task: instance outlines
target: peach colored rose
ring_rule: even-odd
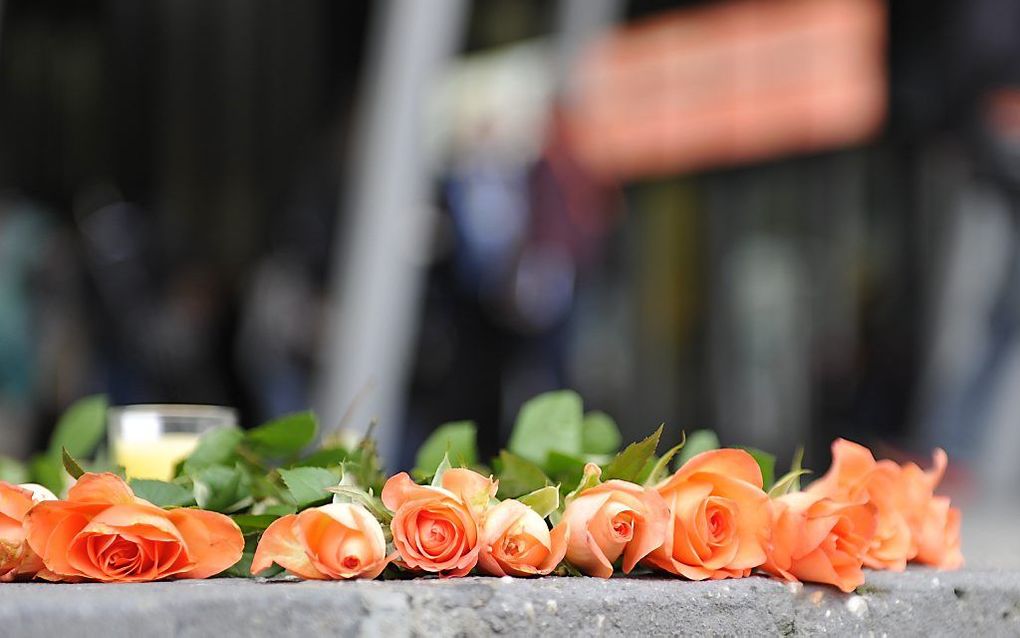
[[[140,582],[169,578],[206,578],[224,570],[240,560],[244,544],[240,530],[230,518],[221,514],[195,509],[164,510],[136,497],[124,481],[112,473],[86,473],[69,489],[67,501],[45,501],[34,506],[25,517],[24,526],[29,545],[41,558],[46,568],[39,577],[58,580],[94,580],[108,582]]]
[[[387,565],[386,544],[381,524],[364,506],[347,503],[335,503],[302,511],[298,514],[283,516],[272,523],[261,536],[250,570],[254,575],[275,563],[291,572],[304,578],[325,580],[329,579],[376,578]]]
[[[0,480],[0,582],[8,582],[20,577],[32,577],[43,567],[42,561],[27,543],[23,526],[25,516],[34,504],[43,500],[54,500],[55,496],[45,488],[32,484],[16,486]]]
[[[908,502],[911,506],[909,522],[917,547],[916,561],[932,565],[941,569],[958,569],[964,562],[960,547],[960,526],[961,518],[959,510],[950,506],[950,498],[934,495],[934,490],[941,481],[948,463],[944,450],[936,449],[933,455],[933,468],[926,472],[914,463],[904,464],[901,469]]]
[[[551,532],[542,517],[529,507],[516,500],[504,500],[486,512],[482,524],[479,566],[483,572],[496,576],[522,576],[547,575],[563,560],[566,550],[567,527],[565,523],[558,524]]]
[[[613,563],[622,556],[622,570],[628,574],[637,563],[662,544],[668,516],[668,510],[662,498],[653,490],[623,480],[611,480],[584,491],[566,506],[561,523],[567,525],[569,531],[566,552],[566,560],[583,573],[602,578],[609,578],[613,572]],[[599,472],[596,466],[589,464],[586,473]]]
[[[832,445],[833,462],[828,472],[808,487],[809,492],[829,496],[838,500],[857,501],[863,498],[875,505],[877,514],[876,533],[864,558],[864,565],[872,568],[902,571],[908,561],[916,557],[924,562],[953,569],[963,563],[959,550],[959,512],[949,507],[948,501],[934,496],[934,490],[941,478],[947,462],[944,451],[936,449],[934,468],[926,473],[913,463],[902,466],[888,460],[877,461],[866,447],[838,438]],[[925,545],[924,556],[920,554],[922,540]]]
[[[773,575],[791,581],[796,580],[831,584],[848,593],[865,582],[862,566],[863,556],[875,531],[876,519],[874,506],[866,503],[848,503],[835,501],[816,494],[795,492],[773,500],[771,504],[772,528],[767,562],[761,567]]]
[[[666,501],[670,510],[664,544],[649,555],[644,563],[656,568],[694,580],[717,579],[746,576],[765,561],[770,522],[769,499],[762,489],[763,479],[758,465],[748,452],[737,449],[718,449],[704,452],[693,457],[672,476],[660,483],[656,488]]]
[[[960,546],[960,535],[961,515],[959,510],[950,506],[950,498],[935,496],[929,501],[917,530],[918,553],[915,560],[946,570],[954,570],[963,566],[964,560]]]
[[[400,473],[387,480],[381,495],[383,502],[394,514],[391,526],[394,546],[405,566],[451,577],[464,576],[477,564],[480,548],[480,520],[497,490],[497,483],[470,470],[457,468],[446,470],[438,487],[416,485],[406,473]]]

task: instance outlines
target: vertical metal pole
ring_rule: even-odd
[[[594,38],[617,22],[623,13],[623,0],[561,0],[558,8],[557,23],[559,31],[557,43],[556,77],[561,87],[570,92],[569,80],[573,66],[586,45]]]
[[[361,389],[372,385],[359,401],[354,423],[363,424],[372,418],[378,419],[376,435],[382,457],[392,465],[399,445],[404,398],[419,317],[421,292],[425,275],[423,257],[429,244],[431,171],[425,150],[424,109],[431,86],[460,44],[467,7],[466,0],[388,0],[379,13],[354,128],[356,135],[347,183],[347,217],[337,230],[330,296],[330,315],[315,406],[327,428],[334,428]]]

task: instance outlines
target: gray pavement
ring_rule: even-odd
[[[967,570],[951,573],[914,568],[905,574],[871,573],[864,588],[849,596],[827,587],[791,586],[763,578],[697,583],[655,577],[615,578],[610,581],[589,578],[417,580],[378,582],[259,582],[227,579],[130,585],[0,584],[0,634],[6,638],[66,636],[136,637],[171,636],[412,636],[541,635],[545,636],[788,635],[934,636],[951,635],[1020,636],[1020,571]]]

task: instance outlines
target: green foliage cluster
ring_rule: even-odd
[[[192,453],[177,465],[173,480],[130,479],[134,494],[164,508],[197,507],[230,515],[245,535],[245,551],[241,561],[223,575],[247,578],[256,544],[263,531],[279,517],[333,501],[361,502],[385,524],[390,516],[378,499],[386,478],[370,431],[350,449],[328,435],[315,446],[319,433],[318,421],[311,411],[286,415],[249,430],[226,426],[205,433]],[[671,449],[657,455],[663,425],[642,440],[620,449],[622,437],[614,419],[601,411],[585,411],[580,395],[565,389],[536,396],[521,406],[508,445],[488,466],[482,464],[477,446],[477,426],[469,420],[440,425],[418,450],[413,476],[420,482],[437,484],[443,471],[450,467],[468,467],[499,479],[498,499],[517,498],[555,524],[569,500],[582,490],[605,480],[618,479],[652,486],[698,453],[719,447],[719,439],[709,430],[696,430]],[[124,472],[102,454],[94,454],[105,433],[107,400],[95,395],[73,404],[60,419],[47,450],[24,463],[0,456],[0,480],[16,483],[37,482],[61,494],[69,481],[87,471]],[[748,449],[762,470],[766,491],[774,487],[775,457],[759,450]],[[799,487],[799,459],[794,470],[775,483],[774,493],[782,493]]]

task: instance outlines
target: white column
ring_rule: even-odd
[[[431,238],[430,181],[433,172],[425,152],[425,105],[430,89],[460,44],[468,4],[463,0],[390,0],[379,10],[354,125],[354,144],[347,184],[346,215],[338,226],[330,293],[330,322],[326,333],[316,407],[326,429],[335,428],[360,390],[370,386],[359,401],[348,426],[362,428],[373,418],[378,419],[376,434],[382,456],[392,467],[399,445],[407,383],[421,311],[421,295],[425,273],[425,256]]]

